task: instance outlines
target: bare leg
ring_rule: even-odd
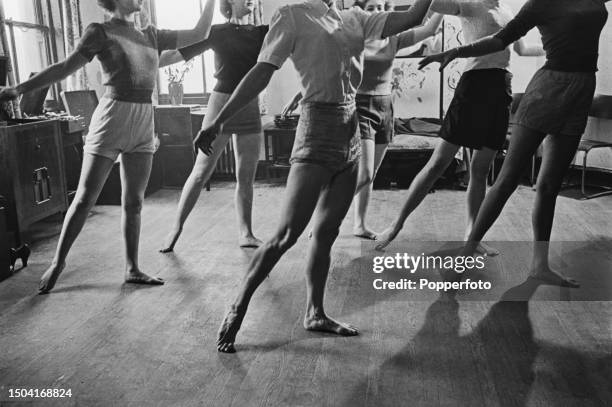
[[[262,136],[260,132],[255,134],[233,135],[233,139],[236,163],[237,181],[235,200],[239,230],[239,243],[240,247],[259,247],[263,242],[255,237],[252,230],[252,217],[253,189],[259,156]]]
[[[510,141],[509,149],[497,179],[486,195],[470,232],[468,239],[468,243],[464,251],[467,253],[474,253],[479,243],[498,217],[507,201],[517,187],[521,176],[524,170],[544,138],[546,134],[521,126],[515,126]]]
[[[195,164],[182,190],[178,206],[178,209],[172,230],[167,237],[163,248],[159,251],[164,253],[173,251],[175,245],[182,231],[184,223],[193,209],[198,199],[204,185],[208,180],[214,171],[217,161],[224,150],[230,137],[228,134],[222,133],[212,142],[213,152],[210,156],[205,156],[202,152],[198,152]]]
[[[439,179],[451,162],[459,147],[444,140],[441,140],[427,164],[417,175],[409,187],[406,200],[397,218],[392,225],[383,232],[379,237],[380,242],[376,247],[377,250],[382,250],[392,242],[402,228],[405,221],[412,212],[425,198],[437,179]]]
[[[473,155],[470,164],[470,178],[467,191],[467,225],[465,239],[468,237],[485,196],[486,190],[487,177],[490,167],[492,161],[495,157],[497,151],[484,147],[480,150],[476,150]],[[477,252],[484,255],[494,256],[499,254],[499,251],[481,242],[480,242],[477,248]]]
[[[257,288],[270,272],[284,253],[293,246],[310,220],[317,203],[322,188],[330,182],[331,172],[324,167],[313,164],[293,164],[288,177],[280,224],[275,236],[258,248],[254,254],[238,294],[225,318],[219,330],[217,342],[217,349],[222,352],[229,353],[235,352],[234,343],[252,296]]]
[[[130,154],[122,154],[121,161],[122,205],[122,229],[124,237],[126,257],[125,280],[128,283],[159,285],[164,284],[162,279],[149,276],[140,271],[138,263],[138,253],[141,222],[141,212],[144,200],[145,191],[151,170],[153,155],[146,153],[134,153]]]
[[[83,160],[81,173],[75,197],[67,212],[66,216],[63,223],[62,229],[54,257],[50,266],[42,276],[39,287],[39,291],[42,295],[48,293],[54,286],[65,265],[66,258],[72,245],[78,236],[83,227],[88,215],[95,203],[114,164],[113,160],[108,158],[90,154],[85,154]]]
[[[375,144],[373,140],[369,140],[361,139],[362,154],[360,161],[356,191],[354,200],[355,204],[353,234],[358,237],[375,240],[376,238],[376,233],[370,230],[366,224],[366,217],[373,186],[373,181],[387,150],[388,144]]]
[[[341,224],[351,204],[352,194],[355,189],[358,169],[353,167],[337,175],[329,186],[322,194],[317,205],[317,209],[313,231],[313,236],[310,243],[306,272],[307,276],[307,308],[303,323],[305,329],[315,331],[324,331],[347,336],[358,335],[357,329],[348,324],[339,322],[327,316],[324,310],[324,301],[325,287],[329,271],[331,257],[330,256],[332,246],[339,233]]]
[[[579,283],[575,279],[567,278],[550,268],[548,260],[549,254],[549,244],[553,221],[557,196],[561,188],[564,176],[575,154],[580,138],[576,136],[551,135],[547,137],[544,143],[542,166],[538,177],[536,195],[532,217],[532,222],[534,234],[534,252],[532,264],[532,277],[549,284],[571,287],[578,287]]]

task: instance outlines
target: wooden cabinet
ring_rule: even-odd
[[[67,208],[67,194],[62,157],[62,145],[59,124],[57,120],[50,120],[24,124],[19,124],[0,128],[0,195],[6,197],[8,214],[7,218],[9,229],[16,232],[16,240],[19,245],[21,238],[21,233],[33,223],[59,212],[65,212]]]

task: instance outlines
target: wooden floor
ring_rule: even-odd
[[[403,292],[377,292],[372,289],[372,273],[362,268],[363,245],[350,235],[351,222],[346,221],[334,251],[326,304],[329,314],[360,327],[362,335],[350,339],[306,332],[300,327],[305,304],[303,268],[307,244],[305,236],[289,251],[255,296],[239,337],[237,355],[218,354],[213,346],[219,322],[244,273],[252,251],[237,248],[231,185],[214,186],[211,192],[203,193],[173,256],[156,253],[167,230],[180,192],[163,190],[146,199],[141,247],[141,268],[168,280],[164,287],[136,287],[122,284],[123,259],[118,207],[96,207],[69,258],[69,265],[51,295],[36,296],[37,282],[52,257],[59,226],[49,223],[46,233],[36,244],[28,267],[0,284],[0,406],[16,401],[7,397],[10,388],[71,388],[72,399],[45,401],[44,405],[181,406],[605,406],[612,406],[612,301],[535,301],[413,300]],[[561,196],[558,205],[553,239],[597,244],[594,257],[611,264],[612,196],[584,202]],[[436,191],[408,222],[400,240],[461,240],[464,226],[464,192]],[[530,212],[533,196],[532,189],[521,187],[487,237],[498,241],[529,241],[531,237]],[[279,186],[258,185],[255,196],[254,222],[257,235],[265,239],[274,232],[283,190]],[[382,230],[397,210],[404,191],[375,191],[370,214],[373,229]]]

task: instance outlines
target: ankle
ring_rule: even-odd
[[[305,316],[305,319],[309,320],[322,319],[326,317],[325,313],[322,307],[318,307],[308,306],[307,309]]]

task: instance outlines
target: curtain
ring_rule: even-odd
[[[79,0],[62,0],[62,12],[64,24],[64,34],[65,54],[68,55],[74,51],[79,42],[83,31],[81,15],[80,11]],[[82,68],[66,79],[66,84],[67,82],[66,90],[80,90],[88,88],[87,76],[85,68]]]

